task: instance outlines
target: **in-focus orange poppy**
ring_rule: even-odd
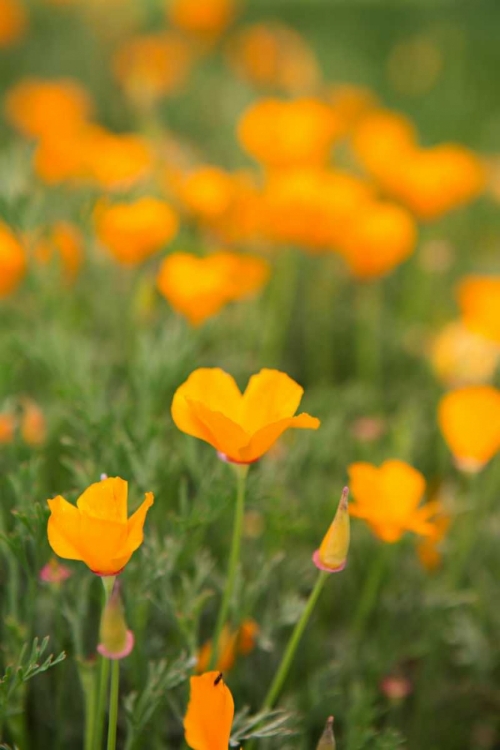
[[[445,395],[440,402],[438,412],[439,426],[458,467],[465,472],[478,472],[500,449],[500,390],[489,385],[477,385],[457,389]]]
[[[453,387],[484,383],[491,380],[495,372],[497,365],[500,360],[500,345],[478,334],[466,327],[462,321],[453,321],[445,326],[439,334],[434,339],[430,353],[432,366],[440,380],[448,386]]]
[[[234,702],[230,690],[225,684],[221,671],[210,671],[202,675],[190,677],[190,699],[184,720],[185,738],[187,745],[194,750],[228,750],[231,729],[234,715]]]
[[[53,551],[61,558],[83,561],[95,573],[102,576],[110,576],[117,575],[129,561],[133,553],[143,543],[143,528],[147,512],[154,502],[153,493],[146,493],[144,501],[131,517],[127,519],[127,506],[128,484],[122,478],[117,477],[105,479],[90,486],[77,500],[76,507],[68,502],[61,495],[47,501],[51,512],[47,530],[49,543]]]
[[[193,53],[186,39],[176,32],[167,31],[133,37],[122,44],[114,55],[113,70],[116,78],[131,100],[139,106],[149,106],[162,97],[179,91],[185,83],[193,60]]]
[[[7,296],[14,291],[24,276],[26,271],[27,264],[25,251],[9,227],[0,221],[0,298]]]
[[[197,37],[210,39],[218,36],[230,25],[236,14],[236,0],[200,0],[168,0],[166,8],[168,20],[176,27]]]
[[[468,329],[495,342],[500,345],[500,276],[469,276],[464,278],[458,286],[458,300],[463,322]]]
[[[246,618],[241,624],[237,630],[233,630],[226,624],[221,633],[218,649],[218,657],[216,666],[216,670],[226,673],[232,668],[238,655],[247,655],[254,649],[259,628],[258,624],[252,618]],[[208,639],[198,651],[196,669],[198,673],[202,673],[208,669],[210,662],[212,650],[212,641]]]
[[[406,209],[388,202],[373,201],[364,204],[355,219],[345,226],[344,231],[337,241],[338,250],[347,263],[352,274],[358,279],[367,280],[384,276],[409,257],[415,250],[417,235],[415,221]]]
[[[261,258],[220,251],[204,258],[199,258],[188,253],[177,252],[170,255],[163,261],[157,279],[158,288],[176,311],[187,317],[191,325],[199,325],[218,312],[227,303],[246,298],[257,292],[267,281],[270,271],[269,264]]]
[[[309,98],[301,98],[290,101],[268,98],[259,101],[252,105],[243,113],[238,126],[238,136],[240,144],[249,155],[268,168],[311,167],[324,165],[328,159],[333,142],[339,135],[339,127],[331,108],[319,99]]]
[[[71,79],[45,80],[33,78],[29,78],[18,81],[7,93],[5,99],[5,110],[8,121],[18,130],[27,136],[39,138],[48,137],[55,138],[78,127],[86,121],[90,114],[92,107],[88,93],[79,82]]]
[[[0,48],[10,46],[19,40],[24,34],[27,24],[27,17],[26,12],[18,0],[0,0]]]
[[[35,240],[34,251],[34,256],[39,263],[46,264],[50,262],[56,253],[58,254],[66,280],[70,282],[76,278],[83,259],[83,238],[81,233],[77,227],[66,221],[59,221],[52,225],[47,232],[43,234],[40,238]]]
[[[143,197],[134,202],[126,203],[119,203],[108,206],[104,204],[97,207],[95,218],[96,234],[101,244],[108,249],[115,259],[124,264],[136,264],[143,261],[156,252],[173,239],[178,229],[178,217],[168,203],[152,197]]]
[[[349,506],[350,514],[366,521],[375,535],[386,542],[393,543],[398,541],[407,530],[425,536],[433,534],[433,525],[429,520],[435,515],[437,508],[436,502],[420,505],[427,484],[422,474],[410,465],[402,461],[393,459],[385,461],[379,468],[367,462],[359,462],[350,465],[348,469],[350,480],[349,486],[354,500]]]
[[[244,393],[240,391],[234,379],[220,368],[201,368],[194,371],[176,391],[172,404],[172,418],[180,430],[210,444],[230,462],[248,464],[258,460],[269,450],[283,432],[290,428],[317,429],[320,424],[319,420],[305,413],[294,416],[303,395],[303,388],[284,373],[276,370],[264,369],[252,376]]]
[[[320,78],[319,64],[314,53],[305,40],[296,30],[281,23],[256,23],[242,29],[232,38],[228,47],[228,60],[236,73],[256,86],[277,89],[294,94],[308,93],[318,85]]]

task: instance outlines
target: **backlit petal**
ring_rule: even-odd
[[[190,677],[190,700],[184,721],[185,735],[186,742],[192,750],[227,750],[234,713],[234,702],[230,691],[225,684],[223,679],[219,679],[220,672],[212,671],[199,676]]]
[[[127,545],[127,523],[121,523],[97,518],[81,513],[81,534],[80,541],[82,553],[82,558],[91,570],[102,575],[109,575],[116,574],[124,566],[116,567],[116,560],[128,555],[126,562],[130,557],[132,552]]]
[[[303,388],[299,385],[286,374],[276,370],[262,369],[259,373],[251,377],[243,396],[243,408],[241,416],[241,423],[249,432],[253,432],[269,424],[294,415],[300,403],[303,393]]]
[[[294,427],[304,429],[317,429],[320,424],[319,420],[306,414],[301,414],[296,417],[286,418],[268,425],[257,431],[246,446],[241,449],[239,454],[242,461],[247,462],[255,461],[267,452],[281,435],[284,432],[289,428]]]
[[[136,550],[143,542],[143,528],[147,512],[154,502],[154,498],[153,493],[149,492],[145,494],[145,498],[141,505],[129,519],[127,523],[127,548],[132,552]]]
[[[124,523],[127,521],[127,498],[128,486],[126,481],[118,477],[113,478],[108,478],[89,486],[81,496],[77,499],[77,507],[84,514],[97,518]]]
[[[200,421],[210,433],[211,437],[209,441],[215,448],[231,458],[238,460],[240,456],[241,448],[247,444],[249,437],[240,426],[219,411],[213,411],[206,407],[204,403],[192,401],[191,406],[193,411]]]
[[[47,501],[50,508],[51,514],[49,518],[47,530],[49,543],[54,552],[59,556],[66,559],[83,560],[79,545],[80,537],[80,515],[76,507],[67,502],[61,495],[55,498]]]

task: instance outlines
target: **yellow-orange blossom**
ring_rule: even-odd
[[[47,530],[49,543],[55,553],[63,558],[83,561],[94,573],[104,576],[117,575],[129,561],[133,553],[143,542],[143,528],[147,511],[154,501],[152,492],[146,493],[144,501],[135,513],[127,520],[127,482],[116,476],[91,485],[78,499],[75,507],[60,496],[48,501],[51,513]]]
[[[245,392],[241,393],[234,379],[220,368],[201,368],[194,371],[176,391],[172,404],[172,418],[179,429],[210,444],[229,460],[238,463],[251,463],[261,458],[287,428],[317,429],[320,424],[319,420],[305,413],[294,416],[303,394],[303,389],[285,373],[276,370],[264,369],[251,377]]]

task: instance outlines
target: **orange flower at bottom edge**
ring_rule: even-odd
[[[49,519],[47,532],[50,546],[57,555],[63,558],[83,561],[95,573],[102,576],[116,576],[127,564],[135,550],[143,543],[143,528],[147,511],[154,502],[153,494],[148,491],[142,504],[131,517],[127,519],[127,502],[128,484],[122,478],[108,478],[93,484],[78,498],[76,507],[69,503],[61,496],[47,501],[51,512]]]
[[[429,503],[418,507],[425,490],[426,483],[422,474],[410,465],[400,460],[387,460],[379,468],[367,462],[360,462],[349,465],[350,489],[355,502],[350,504],[350,514],[366,521],[376,536],[388,543],[397,542],[407,530],[424,536],[432,534],[433,526],[429,519],[436,513],[436,503]]]
[[[444,438],[453,455],[458,468],[464,471],[477,472],[500,450],[500,390],[493,387],[486,386],[471,386],[458,389],[447,394],[441,399],[438,411],[438,422]]]
[[[190,677],[190,699],[184,720],[185,738],[187,745],[194,750],[227,750],[234,714],[234,703],[232,695],[225,683],[221,673],[217,671],[211,671],[199,676]]]
[[[242,299],[259,290],[269,278],[270,267],[266,260],[256,257],[239,255],[235,253],[220,251],[204,258],[199,258],[188,253],[179,252],[169,255],[162,263],[157,280],[158,289],[176,311],[186,316],[192,326],[199,325],[218,312],[228,302]]]
[[[177,389],[172,402],[172,417],[177,427],[182,431],[208,443],[231,462],[248,464],[260,459],[288,428],[317,429],[320,424],[319,420],[305,413],[294,416],[303,395],[303,388],[284,373],[276,370],[264,369],[252,376],[243,395],[232,377],[219,368],[199,368]]]

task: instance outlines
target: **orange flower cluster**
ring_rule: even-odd
[[[95,229],[98,240],[120,263],[127,265],[137,264],[143,261],[159,250],[174,238],[178,229],[178,219],[172,208],[164,201],[151,197],[143,197],[133,202],[108,205],[106,203],[98,205],[95,212]]]
[[[270,272],[269,265],[265,260],[255,257],[239,255],[235,253],[220,251],[201,259],[188,253],[177,252],[170,255],[162,262],[157,280],[158,289],[176,311],[185,316],[193,326],[199,325],[216,313],[229,302],[243,299],[260,290],[267,280]]]

